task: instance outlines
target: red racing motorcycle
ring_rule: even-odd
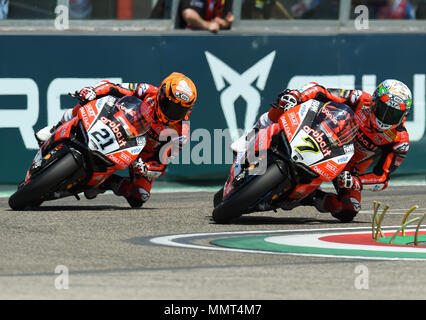
[[[278,122],[253,134],[248,135],[246,148],[236,153],[228,178],[223,188],[214,195],[214,209],[212,213],[213,220],[218,223],[227,223],[242,215],[254,212],[274,210],[279,209],[290,210],[299,205],[301,201],[310,195],[325,181],[332,181],[343,170],[354,154],[354,148],[353,141],[358,127],[355,121],[353,111],[345,104],[334,102],[325,103],[315,100],[310,100],[290,109],[281,116]]]
[[[133,96],[128,96],[118,99],[112,96],[107,96],[96,100],[91,101],[80,108],[77,116],[59,126],[48,140],[42,144],[26,174],[24,181],[20,183],[17,190],[9,199],[9,206],[14,210],[21,210],[26,208],[39,206],[42,202],[74,195],[79,200],[78,194],[95,188],[100,185],[117,170],[123,170],[136,160],[146,143],[145,134],[151,126],[152,120],[149,107],[141,100]]]

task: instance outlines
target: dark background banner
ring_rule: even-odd
[[[306,81],[317,81],[327,86],[354,87],[372,92],[375,85],[387,78],[394,78],[403,81],[412,89],[414,96],[414,111],[409,118],[409,131],[412,138],[410,153],[397,174],[414,174],[425,173],[426,140],[424,136],[425,118],[425,80],[426,34],[384,34],[307,36],[269,35],[206,35],[188,36],[168,35],[138,36],[22,35],[0,35],[0,122],[1,166],[0,183],[16,183],[23,179],[26,170],[36,152],[32,132],[58,120],[63,109],[73,106],[74,101],[65,94],[85,85],[95,85],[95,79],[116,79],[125,82],[146,82],[157,86],[164,77],[174,71],[184,72],[197,84],[199,97],[191,117],[191,140],[184,159],[178,159],[180,164],[170,165],[165,179],[200,179],[225,178],[229,166],[226,162],[227,144],[233,131],[221,131],[227,129],[248,129],[260,114],[267,111],[279,92],[288,86],[298,87]]]

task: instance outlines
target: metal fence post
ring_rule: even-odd
[[[234,14],[234,19],[233,26],[238,26],[241,20],[241,16],[242,0],[233,0],[232,10],[233,16]]]
[[[348,25],[350,20],[351,2],[353,1],[349,0],[341,0],[339,6],[339,25],[340,27],[344,27]]]

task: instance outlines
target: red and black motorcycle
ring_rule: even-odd
[[[146,143],[145,134],[151,126],[152,120],[149,107],[141,100],[133,96],[128,96],[118,99],[112,96],[108,96],[91,101],[80,108],[77,116],[59,126],[48,140],[42,144],[29,169],[23,182],[19,184],[17,191],[9,199],[9,206],[14,210],[20,210],[30,207],[39,206],[42,202],[74,195],[78,198],[78,194],[95,188],[100,185],[117,170],[123,170],[136,160]]]
[[[280,208],[288,210],[300,205],[301,201],[310,195],[325,181],[332,181],[343,170],[354,154],[353,139],[358,128],[355,121],[353,111],[345,104],[334,102],[324,103],[314,99],[293,107],[280,117],[279,122],[260,130],[247,139],[247,146],[236,154],[227,180],[223,188],[214,195],[214,208],[212,215],[214,221],[220,223],[226,223],[242,215],[254,212],[274,210]]]

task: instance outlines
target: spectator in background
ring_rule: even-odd
[[[8,16],[9,4],[9,0],[0,0],[0,19],[6,19]]]
[[[320,4],[321,0],[298,0],[291,8],[292,15],[296,18],[302,18],[305,14],[314,9]]]
[[[292,17],[287,10],[283,4],[278,0],[243,0],[241,15],[241,19],[292,19]]]
[[[221,29],[230,29],[234,19],[232,12],[232,0],[180,0],[176,21],[176,28],[180,29],[203,30],[207,30],[216,33]]]
[[[291,9],[291,13],[294,18],[303,19],[337,19],[338,15],[339,1],[337,0],[297,0],[295,4],[292,5]]]
[[[371,19],[415,19],[415,11],[413,5],[409,1],[405,0],[365,0],[361,1],[355,0],[351,2],[354,8],[358,5],[366,5],[369,9],[370,13],[369,15]]]
[[[414,9],[412,5],[409,1],[405,0],[386,0],[384,4],[378,7],[377,14],[377,19],[415,19]]]
[[[150,19],[165,19],[170,17],[171,8],[172,4],[172,0],[158,0],[156,3],[149,16]]]
[[[416,13],[416,19],[426,19],[426,0],[422,0],[417,4]]]
[[[86,19],[91,17],[92,7],[92,5],[91,0],[69,0],[69,10],[70,18],[75,19]]]

